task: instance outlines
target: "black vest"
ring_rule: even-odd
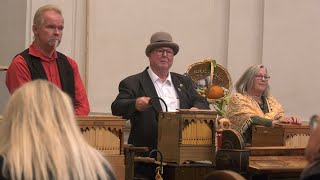
[[[74,104],[75,100],[75,88],[74,73],[72,67],[69,62],[66,56],[61,53],[57,52],[58,56],[56,61],[58,66],[59,74],[62,87],[62,90],[70,96]],[[28,66],[29,72],[30,70],[32,80],[41,79],[43,79],[48,80],[40,59],[40,58],[33,56],[29,54],[29,49],[27,49],[21,53],[19,54],[23,57],[26,62]]]

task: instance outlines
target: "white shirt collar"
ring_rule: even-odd
[[[160,78],[156,75],[150,67],[147,69],[147,70],[150,77],[153,83],[160,82],[161,82]],[[165,83],[169,83],[167,84],[171,86],[173,83],[172,84],[171,74],[169,71],[169,74],[165,81],[163,82]]]

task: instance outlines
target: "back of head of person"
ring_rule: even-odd
[[[3,159],[1,173],[9,179],[40,179],[44,180],[51,179],[109,179],[109,174],[105,171],[110,167],[108,163],[99,152],[87,144],[81,133],[79,128],[76,123],[71,100],[67,95],[50,82],[42,80],[35,80],[25,84],[14,93],[10,98],[3,114],[3,120],[0,126],[0,155]]]
[[[316,129],[317,126],[320,121],[320,116],[316,114],[314,115],[310,118],[309,125],[312,129]]]

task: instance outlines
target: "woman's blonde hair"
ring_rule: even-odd
[[[42,80],[35,80],[25,84],[14,93],[10,98],[3,114],[3,120],[0,126],[0,154],[4,160],[4,164],[2,170],[2,174],[7,174],[9,179],[40,179],[44,180],[53,179],[63,179],[61,180],[76,179],[84,180],[93,179],[108,179],[109,177],[105,169],[110,167],[108,163],[99,152],[87,144],[80,131],[77,125],[70,98],[63,92],[50,82]]]
[[[256,64],[258,65],[254,65],[248,68],[247,69],[242,75],[236,83],[235,86],[237,92],[241,94],[247,94],[253,87],[255,76],[258,72],[259,70],[263,68],[267,70],[265,66],[261,64]],[[268,82],[266,90],[264,91],[263,95],[267,97],[270,93],[270,87]]]

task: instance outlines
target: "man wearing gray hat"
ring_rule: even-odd
[[[191,79],[185,76],[175,73],[169,71],[173,63],[174,56],[179,52],[179,48],[178,44],[174,43],[170,34],[166,32],[156,32],[151,36],[150,43],[147,47],[145,53],[149,59],[150,65],[143,72],[126,78],[119,83],[119,93],[115,100],[111,106],[112,114],[118,116],[122,116],[127,119],[130,119],[131,127],[128,143],[141,147],[148,147],[150,151],[157,148],[158,125],[157,118],[157,113],[160,111],[176,111],[176,109],[210,109],[207,101],[194,90]],[[143,155],[149,155],[147,153]]]

